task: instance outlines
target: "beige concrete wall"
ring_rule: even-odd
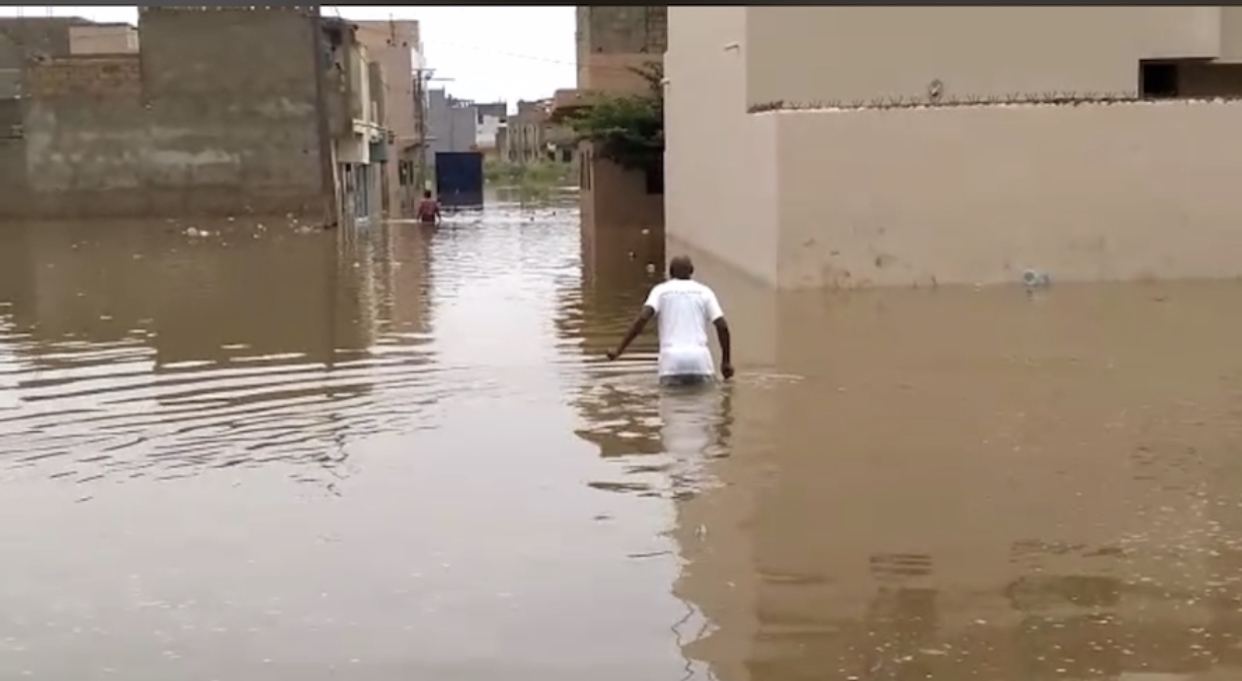
[[[417,137],[414,115],[414,92],[412,47],[416,47],[417,21],[364,21],[358,23],[357,40],[364,45],[371,60],[380,64],[385,74],[387,91],[385,97],[388,125],[397,137],[397,143],[412,143]]]
[[[98,25],[69,26],[69,34],[70,54],[75,55],[102,54],[119,54],[136,53],[139,49],[139,38],[137,28],[126,24],[102,24]]]
[[[1223,61],[1231,62],[1236,61],[1242,61],[1242,7],[1221,7],[1221,53],[1219,57]]]
[[[1222,12],[1220,7],[752,7],[746,9],[746,33],[734,55],[747,63],[747,101],[752,104],[779,101],[801,103],[831,100],[850,101],[892,96],[925,96],[931,81],[942,80],[945,95],[995,94],[1055,91],[1098,92],[1134,91],[1137,87],[1138,60],[1158,58],[1213,58],[1221,56]],[[726,8],[692,8],[672,9],[692,20],[725,12]],[[725,45],[715,44],[711,49],[720,53]]]
[[[414,58],[411,50],[417,48],[419,31],[417,21],[360,21],[355,36],[366,48],[372,60],[380,65],[385,75],[385,91],[383,95],[385,114],[385,125],[394,134],[393,157],[387,164],[388,185],[393,196],[397,196],[400,183],[398,157],[400,149],[420,141],[414,107]],[[396,199],[389,208],[394,215],[407,215],[413,210],[412,201]]]
[[[775,282],[793,287],[1015,282],[1028,266],[1048,271],[1054,280],[1115,280],[1236,276],[1242,273],[1242,230],[1237,229],[1241,202],[1233,179],[1242,175],[1242,136],[1237,135],[1242,103],[1183,102],[1066,106],[992,106],[840,112],[777,112],[759,116],[777,119],[779,192],[768,229],[779,228],[779,254]]]
[[[666,232],[670,241],[691,244],[747,271],[773,273],[776,267],[776,233],[769,227],[776,219],[776,119],[746,115],[746,86],[744,62],[719,46],[743,40],[746,28],[746,7],[685,8],[669,7],[670,50],[665,55],[667,82],[665,94],[666,126],[665,190]]]
[[[584,230],[609,229],[657,229],[663,227],[665,202],[663,194],[647,194],[645,178],[642,172],[625,169],[609,160],[599,158],[589,142],[580,142],[578,152],[581,182],[579,198],[581,222]]]
[[[670,8],[670,50],[666,56],[666,206],[668,238],[708,252],[763,281],[791,288],[1013,282],[1026,267],[1047,270],[1056,281],[1236,276],[1242,269],[1227,254],[1242,241],[1230,224],[1237,207],[1227,179],[1242,170],[1242,137],[1235,133],[1242,105],[1220,102],[1082,104],[1073,106],[1014,105],[744,113],[749,104],[777,99],[792,102],[914,94],[939,77],[949,95],[1068,91],[1105,93],[1134,88],[1140,57],[1211,56],[1227,32],[1220,8]],[[1242,68],[1234,64],[1181,64],[1181,86],[1187,95],[1242,93]],[[1046,26],[1028,34],[1004,26]],[[792,68],[812,58],[825,68]],[[1047,37],[1056,26],[1057,49],[1049,50]],[[965,58],[985,52],[1002,56],[984,60]]]

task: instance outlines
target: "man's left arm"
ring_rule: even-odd
[[[715,327],[721,351],[721,374],[726,379],[732,378],[734,371],[731,360],[731,333],[723,311],[713,291],[707,295],[707,315],[709,320]]]

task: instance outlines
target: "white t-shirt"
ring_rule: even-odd
[[[659,356],[659,375],[714,375],[715,369],[708,343],[707,326],[725,315],[711,288],[692,280],[670,279],[653,287],[645,303],[656,312],[660,347]]]

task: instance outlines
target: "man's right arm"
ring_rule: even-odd
[[[658,312],[660,301],[660,285],[653,288],[638,315],[631,324],[616,350],[607,353],[609,360],[615,360],[621,355],[643,330],[648,321],[654,317]]]

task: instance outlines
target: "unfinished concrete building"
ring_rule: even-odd
[[[374,61],[358,37],[358,24],[337,18],[329,18],[322,21],[327,50],[327,71],[324,81],[325,103],[334,192],[341,213],[347,220],[362,221],[381,217],[384,209],[384,191],[383,184],[391,141],[383,124],[386,104],[386,78],[381,63]]]
[[[370,59],[379,64],[384,74],[383,96],[385,113],[384,122],[391,134],[391,150],[393,158],[387,158],[382,161],[385,167],[381,189],[385,214],[396,217],[412,217],[419,195],[413,181],[416,152],[422,141],[415,114],[415,63],[420,61],[421,47],[418,21],[390,20],[386,21],[356,21],[356,38],[366,49]]]
[[[267,8],[190,8],[148,7],[139,12],[140,51],[123,27],[83,23],[79,20],[49,21],[38,31],[26,27],[27,44],[0,43],[0,57],[18,65],[20,77],[0,103],[0,216],[38,218],[156,217],[223,216],[251,214],[305,217],[328,223],[379,216],[383,198],[380,166],[386,161],[391,140],[385,127],[386,79],[381,63],[370,59],[352,23],[321,18],[315,7]]]
[[[653,62],[661,62],[668,45],[667,7],[619,6],[581,6],[577,8],[576,48],[577,70],[577,87],[582,90],[610,93],[630,93],[641,94],[646,91],[646,82],[632,70]]]
[[[434,165],[436,153],[475,151],[477,145],[478,111],[473,102],[452,97],[442,88],[428,90],[427,113],[428,138],[426,141],[427,165]]]
[[[499,152],[502,139],[501,131],[507,128],[509,116],[507,102],[501,102],[475,103],[477,115],[476,135],[476,145],[478,150],[491,157],[502,156]]]
[[[668,43],[667,7],[579,6],[577,10],[577,90],[558,91],[553,101],[553,119],[559,119],[591,103],[596,96],[647,94],[650,84],[634,70],[661,63]],[[604,251],[653,252],[647,243],[653,234],[661,238],[664,217],[663,168],[654,168],[647,172],[626,169],[597,155],[593,144],[583,141],[578,148],[580,203],[583,237],[584,260],[588,262],[608,254],[598,254],[600,244],[608,244]]]
[[[20,97],[0,106],[0,114],[20,119],[2,121],[10,134],[0,140],[0,216],[63,218],[262,214],[296,214],[331,221],[333,184],[321,88],[319,17],[316,8],[206,9],[150,7],[139,10],[140,53],[71,55],[68,25],[47,28],[38,44],[51,49],[37,56],[34,43],[24,44]]]
[[[766,283],[799,288],[1017,282],[1028,267],[1043,270],[1059,281],[1236,276],[1242,268],[1232,254],[1242,243],[1236,225],[1237,201],[1232,179],[1242,173],[1242,141],[1235,124],[1242,106],[1231,100],[1242,92],[1242,7],[676,7],[669,10],[670,46],[666,56],[667,198],[669,240],[709,252]],[[721,196],[748,196],[748,212],[720,200]],[[1148,101],[1182,99],[1176,107]]]
[[[569,163],[573,161],[575,146],[573,133],[562,125],[554,121],[551,116],[552,101],[548,100],[518,101],[517,111],[509,120],[501,151],[502,158],[510,162],[527,164],[540,161]]]

